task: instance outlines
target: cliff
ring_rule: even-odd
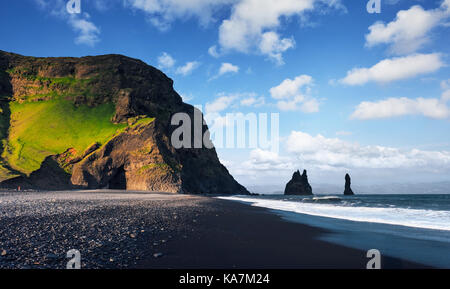
[[[298,170],[293,174],[292,178],[287,184],[285,188],[284,194],[287,195],[313,195],[312,193],[312,189],[308,181],[307,173],[304,169],[302,176]]]
[[[193,117],[194,107],[183,102],[180,96],[173,90],[173,81],[160,71],[142,61],[119,55],[110,55],[76,58],[44,58],[28,57],[0,51],[0,151],[0,187],[7,188],[58,189],[98,189],[103,188],[158,191],[186,193],[247,194],[247,190],[236,181],[219,161],[214,148],[189,148],[175,149],[171,143],[171,133],[177,128],[170,125],[171,116],[182,111]],[[203,133],[208,128],[204,124]]]

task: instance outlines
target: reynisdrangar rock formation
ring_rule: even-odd
[[[308,171],[304,170],[302,176],[299,171],[298,169],[293,175],[292,178],[287,184],[285,188],[284,194],[287,195],[312,195],[312,189],[308,181],[307,172]]]
[[[345,186],[344,195],[354,195],[354,194],[351,188],[351,179],[349,174],[346,174],[345,177]]]

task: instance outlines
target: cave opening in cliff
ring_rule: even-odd
[[[109,189],[124,190],[128,189],[127,188],[127,183],[125,171],[124,166],[121,166],[114,175],[109,182]]]

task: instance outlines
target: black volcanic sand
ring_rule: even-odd
[[[205,197],[165,194],[150,194],[114,191],[30,193],[0,192],[0,268],[66,268],[66,252],[72,248],[81,251],[82,268],[225,268],[252,268],[366,268],[366,252],[316,240],[317,236],[326,232],[309,226],[288,222],[268,210],[235,202]],[[383,268],[424,268],[424,266],[385,256],[382,260]]]

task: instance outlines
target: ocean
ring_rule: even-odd
[[[429,194],[397,194],[395,195],[357,195],[353,196],[333,195],[299,196],[270,195],[254,196],[242,196],[220,197],[224,199],[238,201],[270,209],[288,220],[326,229],[327,233],[322,234],[319,239],[362,250],[377,249],[383,254],[439,268],[450,268],[450,194],[433,195]]]

